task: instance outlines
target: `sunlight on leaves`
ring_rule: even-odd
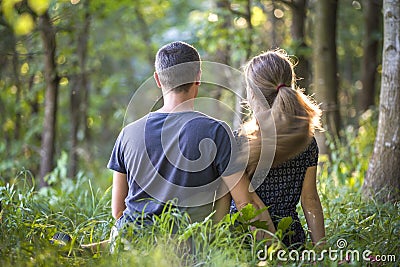
[[[358,10],[362,8],[362,7],[359,1],[353,1],[352,4],[353,7]]]
[[[235,18],[234,23],[236,27],[237,25],[237,28],[246,28],[247,26],[247,20],[245,18],[241,17],[237,18]]]
[[[64,77],[60,79],[60,85],[62,86],[64,86],[68,85],[69,81],[68,82],[68,78]]]
[[[49,0],[28,0],[28,4],[31,9],[38,15],[42,15],[48,10],[49,6]]]
[[[15,16],[14,5],[22,1],[20,0],[3,0],[1,3],[1,7],[3,14],[4,12],[4,17],[5,17],[8,23],[13,24],[14,19],[15,21]]]
[[[26,74],[29,72],[29,64],[26,62],[22,64],[21,69],[21,74],[25,75]]]
[[[57,64],[61,65],[65,63],[66,61],[66,57],[63,55],[59,55],[61,56],[58,56],[57,60]]]
[[[274,12],[274,16],[279,19],[283,17],[284,16],[284,12],[280,9],[275,9]]]
[[[14,122],[10,119],[8,119],[3,125],[3,131],[10,131],[14,130],[15,126]]]
[[[209,13],[208,17],[208,21],[211,22],[217,22],[218,20],[218,15],[213,13]]]
[[[266,16],[262,9],[260,7],[256,6],[255,5],[252,9],[251,24],[254,26],[258,26],[266,22]]]
[[[14,31],[16,35],[25,35],[31,32],[32,31],[34,27],[34,23],[33,19],[31,15],[27,13],[23,13],[22,15],[18,17],[14,25]]]

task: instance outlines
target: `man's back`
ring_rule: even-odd
[[[121,132],[115,145],[108,167],[118,172],[126,173],[129,186],[128,196],[125,201],[126,207],[124,214],[134,218],[143,212],[149,215],[161,213],[164,207],[164,203],[170,200],[175,200],[175,204],[182,210],[188,211],[194,221],[202,219],[211,213],[213,204],[220,182],[221,175],[227,176],[239,171],[240,166],[234,165],[232,159],[237,158],[235,143],[229,127],[223,122],[216,120],[201,113],[192,111],[171,113],[162,113],[154,112],[143,118],[125,127]]]

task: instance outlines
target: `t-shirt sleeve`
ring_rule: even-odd
[[[245,163],[241,160],[240,153],[240,148],[229,126],[225,122],[220,122],[221,125],[218,128],[216,135],[217,153],[215,158],[215,162],[218,172],[222,176],[228,176],[241,171],[245,170]]]
[[[318,165],[318,160],[319,150],[315,137],[313,137],[311,143],[309,147],[309,165],[308,167],[314,166]]]
[[[127,173],[125,166],[124,159],[124,146],[123,141],[124,131],[122,130],[119,135],[114,145],[109,161],[107,165],[107,168],[121,173]]]

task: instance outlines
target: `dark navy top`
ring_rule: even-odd
[[[319,152],[316,140],[313,137],[312,141],[305,151],[293,158],[277,166],[270,169],[269,172],[260,172],[257,177],[251,179],[256,179],[255,183],[260,185],[256,190],[257,194],[267,207],[275,226],[277,226],[281,218],[290,216],[293,220],[290,230],[294,232],[291,235],[287,234],[283,241],[287,246],[298,247],[305,243],[305,234],[298,217],[296,207],[299,202],[302,190],[303,183],[308,166],[309,167],[318,165],[318,156]],[[232,200],[231,212],[237,211],[233,201]],[[243,143],[243,138],[236,137],[239,143]]]
[[[165,113],[152,112],[143,118],[128,125],[122,130],[117,139],[108,164],[108,168],[118,172],[127,174],[127,180],[129,188],[128,194],[125,200],[126,208],[123,215],[135,218],[145,215],[161,214],[167,201],[174,200],[174,204],[182,210],[187,211],[194,221],[204,219],[212,210],[212,204],[215,199],[221,176],[229,176],[245,168],[234,162],[238,155],[238,148],[230,128],[225,123],[198,112],[188,111],[187,112]]]

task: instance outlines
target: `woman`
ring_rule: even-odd
[[[273,221],[276,228],[281,218],[290,216],[293,220],[290,230],[294,232],[285,235],[283,240],[284,244],[292,248],[300,248],[305,242],[305,234],[296,211],[296,206],[301,198],[301,203],[313,244],[320,244],[325,235],[323,212],[316,187],[316,176],[318,157],[318,149],[316,141],[313,136],[315,129],[320,129],[320,120],[321,112],[318,106],[300,90],[296,88],[295,81],[294,67],[287,54],[282,49],[263,53],[251,59],[245,68],[245,77],[247,88],[248,102],[253,112],[254,118],[242,126],[237,136],[239,144],[247,144],[250,150],[250,156],[246,172],[252,179],[252,183],[256,182],[256,192],[268,208]],[[268,162],[268,156],[271,150],[271,142],[276,147],[275,156]],[[269,133],[263,132],[275,127],[276,133],[275,137]],[[235,211],[234,202],[230,211]]]

